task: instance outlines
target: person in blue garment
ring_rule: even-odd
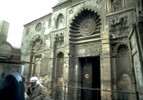
[[[0,85],[0,100],[25,100],[24,95],[25,91],[24,82],[25,80],[22,76],[22,75],[15,71],[10,69],[9,68],[5,74],[5,76],[6,76],[4,80]]]

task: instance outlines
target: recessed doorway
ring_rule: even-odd
[[[81,100],[99,100],[101,99],[100,95],[100,91],[96,90],[92,90],[93,88],[100,89],[100,56],[96,56],[94,57],[83,57],[79,58],[79,62],[81,69],[81,87],[83,87],[83,89],[81,89]]]

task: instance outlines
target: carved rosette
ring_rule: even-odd
[[[94,29],[95,23],[93,23],[94,21],[94,19],[90,18],[83,20],[80,25],[79,28],[79,32],[84,36],[88,36],[93,34],[94,33]]]

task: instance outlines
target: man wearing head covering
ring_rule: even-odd
[[[2,100],[3,97],[3,100],[25,100],[24,97],[24,78],[17,72],[10,71],[12,72],[8,72],[5,79],[4,80],[1,84],[0,87],[0,96],[1,100]]]
[[[42,83],[41,85],[37,77],[31,77],[30,80],[30,85],[27,89],[27,95],[28,95],[30,100],[48,100],[46,96],[46,94],[44,90]]]

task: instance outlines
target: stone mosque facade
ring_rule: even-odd
[[[59,0],[57,4],[53,7],[53,11],[50,13],[24,25],[24,29],[23,34],[21,48],[22,55],[21,60],[29,62],[22,67],[23,74],[28,81],[31,76],[37,76],[43,84],[51,84],[51,94],[54,100],[125,100],[120,98],[126,98],[126,100],[142,100],[143,98],[142,94],[143,92],[143,76],[142,72],[143,70],[142,66],[143,58],[143,43],[143,28],[142,30],[143,22],[143,0]],[[127,90],[130,94],[123,93]]]

